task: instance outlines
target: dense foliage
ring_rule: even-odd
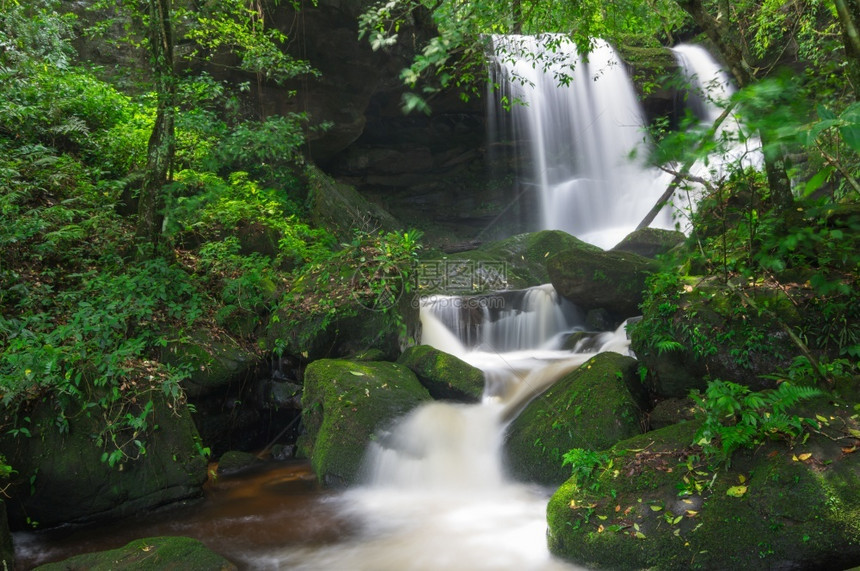
[[[135,209],[161,96],[147,82],[124,94],[100,78],[100,70],[77,66],[71,44],[73,17],[57,13],[50,2],[26,5],[6,1],[0,19],[0,309],[0,393],[4,407],[2,430],[29,437],[27,409],[32,399],[56,398],[57,427],[64,431],[69,415],[85,414],[105,417],[104,431],[95,440],[110,465],[144,453],[153,391],[163,393],[175,406],[185,401],[180,382],[190,374],[187,366],[170,366],[163,357],[166,351],[202,329],[210,337],[231,335],[253,352],[258,349],[246,326],[277,307],[282,292],[304,272],[332,258],[340,246],[328,231],[310,226],[305,213],[301,148],[304,142],[302,116],[256,118],[242,109],[242,85],[231,85],[204,74],[176,76],[175,154],[170,160],[169,177],[159,189],[159,256],[137,255],[146,245],[135,231]],[[251,42],[246,13],[236,2],[236,13],[197,14],[192,36],[204,50]],[[247,52],[244,64],[256,72],[283,69],[285,60],[275,53]],[[371,240],[385,251],[385,237],[370,237],[355,244]],[[226,29],[213,33],[216,23]]]

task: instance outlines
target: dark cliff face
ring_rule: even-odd
[[[434,31],[429,17],[419,12],[400,29],[398,44],[374,52],[366,38],[359,40],[358,19],[371,0],[319,0],[315,7],[308,2],[297,12],[288,1],[276,4],[270,0],[266,9],[266,22],[288,35],[286,50],[295,58],[308,61],[320,75],[301,77],[279,86],[238,70],[226,56],[204,67],[215,79],[249,83],[244,109],[252,117],[306,113],[310,120],[305,154],[336,180],[353,185],[362,195],[390,211],[404,226],[423,229],[427,243],[451,250],[536,229],[538,201],[533,188],[518,182],[516,173],[527,169],[509,141],[487,144],[486,95],[463,101],[456,90],[435,95],[430,101],[432,114],[405,114],[400,110],[404,88],[399,74]],[[105,66],[117,79],[130,81],[147,76],[147,65],[143,54],[85,39],[82,34],[77,43],[81,59]],[[660,75],[650,67],[665,68],[662,64],[672,58],[663,53],[635,56],[634,75],[653,81]],[[672,95],[660,89],[650,95],[649,115],[662,113]],[[84,11],[89,0],[74,3],[83,28],[85,21],[98,21],[106,16]]]

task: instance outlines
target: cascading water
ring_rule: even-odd
[[[718,120],[727,107],[732,96],[736,91],[728,74],[704,47],[692,44],[679,44],[672,49],[683,75],[689,84],[687,92],[687,106],[698,118],[703,127],[708,128]],[[753,136],[743,137],[743,126],[735,115],[730,115],[721,122],[715,134],[715,138],[724,140],[725,151],[710,156],[708,162],[701,161],[690,170],[699,177],[712,180],[720,178],[727,173],[726,165],[732,164],[759,169],[762,164],[759,139]]]
[[[541,203],[541,228],[562,230],[603,248],[611,248],[637,226],[665,190],[668,179],[660,170],[641,166],[648,145],[644,130],[644,116],[627,73],[610,44],[597,40],[587,59],[578,56],[574,43],[555,37],[502,36],[495,38],[496,54],[493,78],[506,105],[510,103],[514,141],[528,141],[528,161],[532,165],[529,183],[538,186]],[[673,228],[672,209],[667,206],[651,226]],[[546,41],[554,42],[554,57],[535,59],[534,54],[543,54]],[[506,116],[494,107],[490,119]],[[503,127],[493,127],[493,132],[505,131]]]

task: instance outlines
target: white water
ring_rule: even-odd
[[[724,112],[736,90],[728,74],[704,47],[692,44],[680,44],[673,48],[678,63],[689,84],[687,95],[687,105],[699,119],[701,128],[706,129],[710,128]],[[706,180],[717,181],[725,177],[739,165],[760,169],[763,163],[760,140],[754,136],[745,136],[743,125],[733,113],[723,121],[716,131],[715,138],[723,142],[723,151],[714,153],[705,161],[699,161],[691,168],[691,173]],[[694,187],[692,202],[685,207],[690,210],[695,210],[695,202],[700,193],[700,188]]]
[[[541,228],[562,230],[605,249],[610,248],[634,230],[662,194],[671,178],[660,170],[642,166],[649,143],[644,131],[644,115],[627,73],[611,46],[602,41],[596,41],[587,61],[580,57],[571,42],[562,40],[551,62],[536,62],[525,54],[540,52],[546,37],[507,36],[496,38],[497,50],[505,55],[496,59],[500,93],[510,99],[524,102],[511,106],[514,140],[527,139],[532,167],[530,182],[538,187],[541,200]],[[652,227],[673,228],[672,209],[667,206],[653,223]],[[559,85],[559,79],[564,73],[572,77],[568,85]],[[495,109],[491,116],[497,117],[503,114]]]

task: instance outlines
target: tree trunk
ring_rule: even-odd
[[[848,75],[855,94],[855,100],[860,100],[860,2],[856,0],[835,0],[838,16],[843,32],[843,40],[848,61]]]
[[[163,217],[164,202],[163,189],[169,177],[175,151],[175,134],[174,130],[175,110],[175,85],[173,51],[173,38],[171,18],[172,0],[147,0],[149,13],[148,46],[152,69],[154,74],[157,99],[157,113],[154,127],[148,143],[147,163],[139,201],[137,230],[138,246],[144,256],[151,256],[157,251]]]

